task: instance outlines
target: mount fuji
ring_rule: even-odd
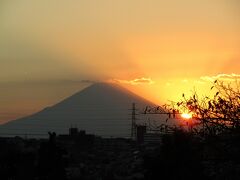
[[[102,136],[127,137],[131,132],[131,113],[132,103],[136,103],[136,108],[141,109],[147,106],[153,106],[155,104],[135,94],[116,84],[104,83],[96,83],[71,96],[51,107],[48,107],[39,112],[29,116],[9,122],[0,126],[0,134],[47,134],[48,131],[53,131],[59,134],[67,134],[70,127],[77,127],[82,130],[86,130],[86,132]]]

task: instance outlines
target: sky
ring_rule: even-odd
[[[53,105],[68,96],[95,82],[112,82],[120,84],[134,92],[156,103],[163,104],[168,101],[177,101],[182,93],[190,93],[194,89],[203,94],[208,92],[211,83],[214,79],[219,78],[229,81],[240,79],[240,1],[236,0],[136,0],[57,0],[0,0],[0,123],[36,112],[47,106]]]

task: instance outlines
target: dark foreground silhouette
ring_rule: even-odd
[[[216,137],[209,137],[205,140],[200,139],[188,132],[177,130],[171,134],[163,135],[161,141],[149,144],[142,142],[139,144],[132,140],[120,138],[103,138],[92,135],[88,135],[83,131],[78,132],[73,130],[69,135],[62,135],[58,136],[54,133],[49,133],[49,139],[23,139],[18,137],[12,138],[0,138],[0,179],[7,180],[21,179],[30,180],[48,180],[53,179],[66,180],[64,179],[75,180],[79,179],[86,180],[137,180],[146,179],[150,180],[155,179],[182,179],[186,180],[191,179],[209,179],[213,180],[228,179],[239,179],[240,175],[240,135],[237,133],[229,135],[224,135]]]

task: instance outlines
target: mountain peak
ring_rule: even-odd
[[[25,134],[34,133],[46,133],[49,131],[54,131],[58,133],[68,133],[68,128],[75,124],[79,129],[83,129],[90,133],[106,136],[117,136],[121,137],[130,135],[131,123],[130,116],[131,112],[129,110],[134,102],[136,106],[141,109],[148,105],[154,105],[154,104],[124,88],[116,84],[110,83],[96,83],[71,96],[51,107],[30,116],[7,123],[0,128],[1,132],[4,132],[4,128],[9,133],[21,133]]]

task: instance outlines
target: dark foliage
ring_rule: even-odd
[[[180,130],[176,130],[172,135],[166,135],[163,137],[161,146],[157,149],[152,152],[147,153],[144,158],[145,160],[145,167],[147,171],[146,175],[146,179],[157,179],[155,178],[162,179],[185,179],[183,180],[192,179],[206,179],[203,173],[203,167],[201,163],[201,158],[202,154],[198,152],[201,148],[201,145],[198,140],[193,138],[191,134]]]

